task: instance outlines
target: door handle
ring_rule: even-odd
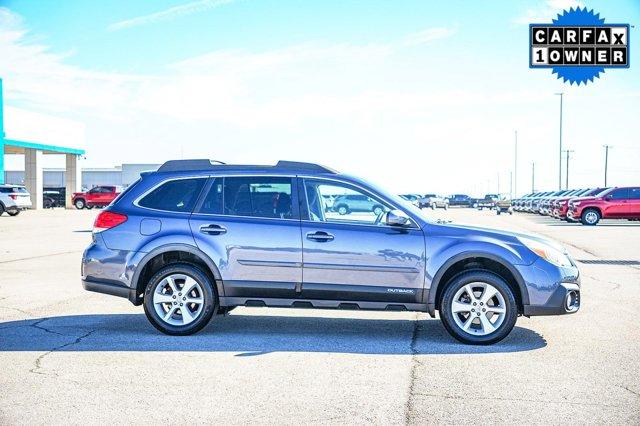
[[[315,232],[310,232],[306,234],[306,238],[310,240],[312,240],[320,242],[326,242],[334,240],[334,236],[333,235],[323,231],[319,231]]]
[[[208,225],[204,225],[200,226],[200,232],[211,235],[219,235],[227,233],[227,229],[219,225],[214,224],[210,224]]]

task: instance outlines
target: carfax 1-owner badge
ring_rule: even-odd
[[[530,24],[529,33],[530,40],[529,59],[530,68],[552,68],[552,73],[565,82],[581,84],[599,78],[601,73],[605,73],[605,68],[629,68],[629,44],[630,28],[628,24],[605,24],[605,19],[585,8],[573,8],[558,15],[551,24]]]

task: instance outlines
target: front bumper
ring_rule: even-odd
[[[517,266],[525,282],[529,298],[528,303],[523,305],[523,315],[528,316],[551,315],[561,315],[575,313],[579,310],[581,301],[579,271],[573,260],[571,266],[565,267],[560,267],[550,263],[543,259],[539,259],[529,266]]]
[[[580,308],[580,301],[581,297],[580,292],[580,285],[573,283],[561,283],[553,293],[545,305],[525,305],[522,313],[526,316],[560,315],[576,313]]]

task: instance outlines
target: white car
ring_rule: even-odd
[[[2,184],[4,185],[0,185],[0,215],[6,211],[11,216],[15,216],[19,214],[21,210],[32,208],[31,198],[29,193],[24,186],[10,185]]]

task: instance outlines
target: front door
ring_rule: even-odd
[[[205,196],[196,208],[190,219],[190,227],[196,243],[215,263],[219,269],[223,281],[225,298],[292,298],[302,282],[302,251],[297,198],[294,179],[290,177],[257,176],[253,177],[217,177],[210,180]]]
[[[633,187],[629,189],[629,198],[627,204],[627,209],[626,216],[632,218],[640,218],[640,187]]]
[[[617,217],[626,216],[628,200],[629,188],[618,188],[610,193],[605,197],[604,208],[604,213],[607,217],[611,217],[613,218]]]
[[[318,179],[300,179],[302,209],[303,281],[301,297],[307,299],[322,299],[401,303],[421,303],[424,284],[425,243],[423,231],[417,226],[403,228],[384,225],[384,216],[393,206],[366,190],[337,181]],[[371,205],[366,208],[359,204],[357,208],[349,208],[346,214],[337,202],[330,208],[324,200],[330,198],[347,200],[353,198],[366,198]]]

